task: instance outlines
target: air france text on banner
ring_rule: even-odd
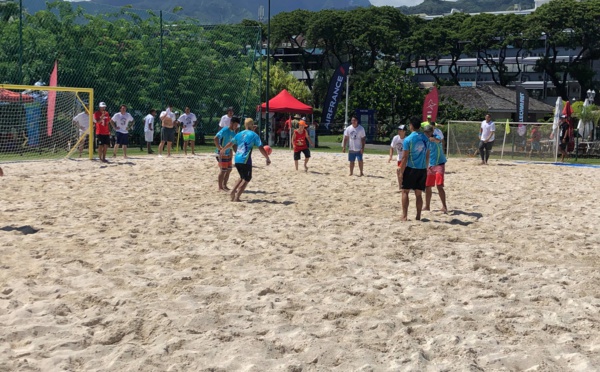
[[[341,97],[341,93],[343,92],[344,83],[347,76],[350,65],[350,63],[344,63],[337,68],[330,82],[327,96],[324,103],[321,124],[328,128],[330,124],[334,121],[338,103]]]

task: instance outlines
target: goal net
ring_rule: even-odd
[[[75,156],[80,156],[92,159],[94,149],[87,145],[93,143],[92,123],[89,118],[90,109],[93,105],[93,90],[86,88],[78,88],[12,85],[0,84],[0,162],[46,159],[56,159]]]
[[[553,123],[535,123],[531,122],[521,123],[508,122],[508,132],[506,120],[505,122],[495,122],[495,138],[492,153],[497,158],[509,158],[522,159],[527,158],[554,161],[556,157],[557,146],[554,140]],[[449,121],[447,126],[446,145],[447,156],[464,157],[474,157],[479,156],[478,148],[480,140],[479,135],[481,122],[469,121]]]

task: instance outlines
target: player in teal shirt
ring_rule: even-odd
[[[427,172],[427,168],[429,161],[429,139],[420,131],[421,123],[418,117],[414,117],[410,119],[410,126],[411,134],[403,140],[403,157],[400,167],[400,171],[402,182],[402,207],[403,213],[402,220],[406,222],[408,211],[410,190],[414,190],[416,198],[416,207],[417,211],[416,220],[420,220],[423,202],[422,197],[422,192],[425,191],[425,187]]]
[[[220,150],[230,142],[236,134],[240,121],[239,117],[232,117],[228,126],[221,129],[214,137],[214,143],[216,147],[216,158],[220,170],[218,180],[219,190],[224,191],[228,191],[227,183],[233,166],[232,157],[232,149],[227,149],[222,155]]]
[[[438,194],[442,203],[442,207],[440,211],[446,213],[447,211],[446,200],[446,196],[444,188],[444,178],[446,158],[443,152],[442,139],[435,134],[434,126],[428,125],[424,129],[424,134],[428,137],[429,141],[430,156],[429,159],[429,167],[427,171],[426,186],[425,206],[423,210],[430,211],[430,206],[433,186],[437,187]]]
[[[235,166],[238,171],[240,178],[231,192],[231,200],[238,202],[240,201],[240,197],[243,192],[252,178],[252,159],[251,157],[253,148],[256,146],[264,157],[266,158],[266,163],[268,166],[271,162],[268,155],[264,149],[259,136],[254,131],[254,122],[251,118],[247,118],[244,123],[246,130],[239,133],[224,147],[219,151],[223,154],[234,145],[237,145],[237,150],[235,154]]]

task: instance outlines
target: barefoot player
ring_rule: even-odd
[[[262,154],[266,159],[266,163],[268,166],[271,162],[269,157],[264,148],[259,136],[253,131],[254,127],[254,122],[251,118],[247,118],[244,124],[245,130],[237,134],[226,146],[221,149],[221,153],[223,154],[234,145],[237,145],[237,150],[235,154],[235,165],[240,176],[240,180],[236,184],[231,192],[231,201],[240,202],[240,197],[252,178],[252,160],[251,156],[253,147],[257,146]]]
[[[426,125],[424,129],[424,133],[429,139],[429,149],[430,153],[429,160],[429,166],[427,170],[425,207],[423,210],[429,211],[432,194],[432,187],[436,186],[442,205],[440,212],[447,213],[446,196],[444,188],[444,178],[446,158],[443,153],[443,148],[442,141],[444,140],[436,135],[435,128],[431,125]]]
[[[229,191],[227,184],[232,168],[232,158],[233,156],[232,149],[228,149],[223,153],[221,153],[221,149],[233,139],[240,124],[240,118],[235,116],[230,119],[228,126],[221,129],[214,137],[214,141],[216,148],[216,157],[220,171],[218,178],[218,189],[221,191]]]
[[[402,221],[406,221],[408,212],[409,202],[409,194],[410,190],[414,190],[416,198],[416,220],[420,220],[423,203],[422,194],[426,187],[427,166],[429,162],[428,138],[420,131],[421,124],[419,118],[414,117],[410,119],[410,126],[411,134],[404,139],[403,146],[403,157],[401,165],[402,193],[402,210],[403,212]]]
[[[306,122],[304,120],[300,120],[298,129],[294,130],[292,138],[294,156],[295,168],[298,172],[298,164],[301,157],[301,153],[303,153],[305,158],[304,161],[304,167],[306,173],[308,170],[307,164],[311,156],[308,144],[314,147],[314,144],[311,139],[308,135]]]

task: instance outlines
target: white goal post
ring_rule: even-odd
[[[492,153],[500,154],[500,158],[506,157],[517,158],[528,158],[551,161],[555,161],[558,148],[553,123],[531,122],[517,123],[518,122],[495,121],[495,138]],[[479,137],[481,122],[477,121],[449,121],[447,125],[446,138],[446,151],[447,157],[474,157],[478,155]],[[510,130],[506,131],[507,125]]]

